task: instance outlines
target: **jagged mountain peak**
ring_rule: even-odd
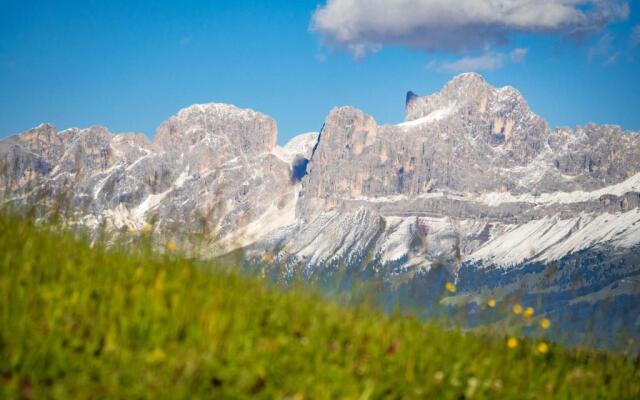
[[[19,134],[13,136],[15,139],[28,142],[38,142],[51,143],[59,140],[57,133],[58,133],[54,125],[49,123],[43,123],[37,126]]]
[[[94,125],[83,129],[77,128],[69,128],[61,131],[57,131],[53,124],[43,124],[7,139],[17,145],[38,155],[49,154],[51,163],[61,161],[56,159],[67,145],[72,144],[83,147],[98,146],[110,141],[112,134],[105,127],[98,125]]]
[[[502,273],[517,273],[520,265],[529,280],[527,265],[546,276],[541,264],[574,257],[580,267],[603,255],[629,254],[632,260],[619,276],[639,275],[637,263],[640,240],[640,135],[624,132],[618,126],[594,125],[549,131],[544,120],[531,112],[521,93],[513,87],[494,88],[479,75],[473,73],[456,76],[437,94],[421,97],[410,91],[407,96],[407,123],[379,126],[374,118],[353,107],[334,108],[327,117],[321,133],[301,134],[282,147],[275,147],[277,131],[275,120],[255,111],[221,103],[198,104],[184,108],[161,124],[154,142],[139,134],[112,135],[102,127],[74,128],[59,132],[49,123],[0,141],[0,203],[37,206],[44,211],[56,199],[70,194],[77,222],[97,233],[105,229],[135,231],[154,222],[154,237],[161,244],[170,239],[189,247],[189,238],[211,238],[191,249],[206,255],[245,246],[247,256],[291,270],[298,267],[309,273],[337,268],[370,267],[388,282],[411,281],[431,268],[442,266],[459,278],[459,287],[478,285],[478,275],[490,286]],[[618,271],[607,277],[598,272],[593,281],[595,290],[618,281]],[[570,274],[577,266],[564,263]],[[598,257],[579,255],[587,250]],[[557,284],[566,285],[561,273]]]
[[[36,130],[40,131],[45,130],[56,130],[54,124],[50,123],[42,123],[37,126],[28,130],[28,131],[32,131]]]
[[[407,95],[405,114],[405,121],[411,121],[421,118],[439,110],[454,108],[470,117],[480,118],[510,111],[514,111],[524,114],[532,114],[524,97],[518,90],[510,86],[498,88],[491,85],[480,75],[476,73],[465,73],[457,76],[444,85],[441,91],[427,96],[420,96],[411,91]]]
[[[268,117],[266,115],[251,109],[245,108],[241,108],[232,104],[212,102],[210,103],[200,103],[191,105],[180,109],[174,117],[182,119],[187,119],[199,115],[209,115],[237,117],[241,117],[252,118],[257,116],[264,117]]]
[[[229,145],[240,148],[247,154],[258,154],[271,151],[276,147],[277,133],[277,127],[274,119],[266,115],[250,109],[242,109],[233,105],[221,103],[208,103],[206,104],[197,104],[181,109],[178,113],[162,123],[156,131],[156,142],[165,149],[182,148],[195,145],[199,143],[204,144],[212,148]]]
[[[420,97],[415,93],[412,91],[408,91],[406,95],[405,106],[405,108],[407,108],[411,102]]]
[[[355,107],[351,106],[340,106],[336,107],[333,107],[330,111],[327,118],[328,119],[334,116],[355,115],[365,114],[364,113],[363,111]]]
[[[467,73],[462,73],[455,76],[444,86],[470,86],[479,85],[490,86],[483,76],[481,74],[474,72],[465,72]]]

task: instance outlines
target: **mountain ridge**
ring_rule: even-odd
[[[0,141],[0,155],[5,161],[0,178],[0,194],[5,205],[35,205],[41,214],[46,214],[54,200],[67,195],[75,223],[89,228],[95,236],[99,230],[140,232],[151,223],[157,242],[173,241],[193,254],[208,257],[242,248],[250,264],[282,268],[286,276],[301,271],[308,276],[337,270],[364,269],[379,275],[387,282],[408,281],[444,266],[452,280],[474,268],[481,277],[475,280],[494,279],[486,270],[519,270],[521,266],[556,263],[583,252],[637,255],[640,238],[640,135],[617,126],[589,124],[581,127],[550,129],[544,119],[532,112],[522,94],[512,87],[494,88],[478,74],[463,74],[450,81],[440,92],[427,96],[408,93],[405,122],[380,126],[373,117],[351,106],[332,108],[320,132],[294,137],[286,146],[277,146],[277,122],[265,114],[215,102],[186,107],[160,125],[153,140],[137,135],[112,135],[103,127],[57,131],[47,124]],[[640,276],[640,267],[630,266],[625,276]],[[640,287],[631,294],[640,297]],[[595,281],[593,291],[602,290]],[[425,285],[424,292],[435,290]]]
[[[353,107],[337,107],[330,111],[321,134],[295,137],[289,143],[299,142],[297,150],[277,146],[277,129],[275,121],[265,114],[221,103],[196,104],[183,108],[160,125],[153,140],[137,134],[111,135],[105,127],[72,128],[57,132],[51,124],[44,124],[20,134],[1,140],[5,148],[22,141],[21,147],[44,152],[41,159],[52,164],[59,155],[61,141],[93,138],[103,144],[102,168],[119,163],[105,159],[121,152],[136,152],[138,158],[121,160],[129,172],[148,157],[173,155],[162,163],[176,163],[178,148],[183,156],[186,150],[191,160],[178,169],[211,171],[228,163],[248,166],[248,157],[263,157],[271,155],[293,168],[292,162],[299,161],[298,175],[305,175],[299,191],[307,198],[297,209],[297,218],[308,220],[325,206],[317,204],[352,202],[372,206],[384,215],[394,214],[393,209],[383,205],[400,201],[426,202],[432,205],[404,205],[405,210],[428,209],[440,216],[469,215],[464,209],[438,211],[443,198],[453,196],[458,203],[486,204],[494,214],[507,204],[550,204],[571,204],[570,198],[582,199],[584,203],[611,193],[619,197],[638,190],[633,172],[638,170],[638,139],[628,139],[633,133],[614,125],[589,124],[575,129],[561,128],[551,131],[544,121],[531,111],[521,93],[512,87],[494,88],[478,73],[465,73],[455,77],[443,87],[442,91],[428,96],[408,95],[406,122],[393,125],[378,125],[374,118]],[[589,135],[594,136],[606,150],[611,143],[601,144],[601,140],[626,138],[626,147],[633,150],[625,162],[631,169],[620,171],[612,178],[610,166],[598,180],[580,170],[586,164],[593,170],[593,160],[577,163],[568,150],[563,158],[553,160],[557,168],[541,171],[540,164],[551,162],[543,158],[555,154],[579,140],[578,133],[586,143],[581,150],[588,151]],[[331,179],[341,174],[323,163],[337,154],[358,159],[348,169],[371,163],[371,145],[380,153],[374,163],[383,164],[342,180],[337,188]],[[431,148],[443,150],[429,157],[402,159],[396,157],[413,144],[407,142],[421,135],[430,142]],[[474,156],[472,168],[456,176],[450,160],[463,161]],[[173,169],[160,172],[178,182],[180,175]],[[171,185],[154,176],[153,183],[166,189]],[[545,216],[534,209],[532,219]],[[209,147],[216,154],[192,146]],[[423,166],[413,171],[422,162],[429,168],[426,174]],[[389,144],[378,143],[391,137]],[[625,211],[631,208],[627,205],[618,209]],[[55,171],[55,166],[49,166],[46,171]],[[389,154],[397,159],[388,162]],[[489,174],[491,179],[480,182]],[[320,152],[312,155],[313,148]],[[96,166],[89,162],[88,169]]]

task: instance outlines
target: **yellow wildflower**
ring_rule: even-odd
[[[507,344],[508,348],[513,349],[515,349],[517,346],[518,348],[519,343],[518,339],[514,337],[510,337],[507,341]]]
[[[145,236],[149,236],[152,234],[153,230],[153,226],[147,223],[144,223],[143,228],[143,233]]]
[[[544,318],[544,319],[541,320],[539,324],[542,329],[549,329],[551,325],[551,323],[549,319]]]
[[[165,285],[166,271],[162,270],[157,274],[154,287],[158,291],[164,290],[163,289]]]
[[[540,342],[537,346],[536,348],[538,352],[542,354],[546,354],[549,350],[549,346],[544,342]]]
[[[515,304],[512,309],[513,313],[517,315],[521,314],[523,311],[523,307],[519,304]]]
[[[449,282],[448,281],[445,285],[446,290],[450,292],[451,293],[455,293],[457,289],[456,290],[456,286],[453,283]]]
[[[109,331],[109,332],[106,336],[105,344],[104,348],[107,353],[115,352],[118,348],[117,342],[116,339],[116,335],[112,332],[114,331]]]
[[[79,292],[76,290],[74,290],[70,298],[69,302],[73,305],[77,304],[79,297]]]
[[[490,298],[487,302],[488,307],[493,308],[496,306],[496,300],[492,298]]]
[[[147,358],[147,362],[153,364],[161,363],[166,357],[165,353],[162,349],[158,348],[157,348],[148,354]]]
[[[166,244],[166,249],[170,251],[174,251],[178,248],[177,247],[176,243],[172,241],[168,241]]]
[[[530,307],[527,307],[524,311],[524,317],[527,318],[531,318],[534,314],[534,308]]]

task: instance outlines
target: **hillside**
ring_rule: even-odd
[[[139,245],[109,251],[46,227],[37,227],[23,219],[0,216],[0,398],[278,398],[301,399],[344,398],[508,398],[638,398],[640,394],[640,371],[637,360],[618,355],[584,350],[569,351],[552,344],[493,335],[484,336],[443,329],[399,314],[387,316],[364,305],[342,307],[304,287],[287,290],[272,288],[256,278],[245,277],[218,266],[198,264],[179,257],[169,242],[166,256],[151,253],[141,240]],[[512,305],[496,304],[495,309]]]

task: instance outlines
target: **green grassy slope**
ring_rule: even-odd
[[[36,228],[23,220],[0,216],[0,398],[284,398],[297,399],[350,398],[477,398],[548,399],[633,398],[640,396],[640,374],[636,360],[603,353],[568,351],[551,345],[546,355],[538,352],[536,341],[519,341],[515,349],[508,348],[506,338],[454,332],[398,315],[386,316],[365,306],[343,308],[303,288],[288,290],[271,289],[263,282],[216,268],[207,268],[176,257],[160,256],[141,250],[104,250],[46,228]]]

